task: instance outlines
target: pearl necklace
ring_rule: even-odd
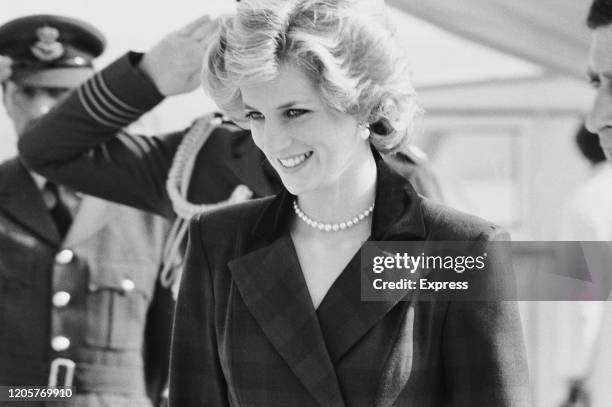
[[[350,228],[361,222],[372,214],[374,207],[374,203],[363,212],[359,214],[347,221],[339,223],[324,223],[318,222],[308,217],[299,207],[297,203],[297,199],[294,199],[293,204],[293,208],[297,216],[310,227],[317,229],[321,231],[329,232],[333,231],[334,232]]]

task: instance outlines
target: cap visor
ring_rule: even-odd
[[[16,70],[11,77],[12,81],[22,85],[41,87],[75,88],[84,82],[93,75],[94,71],[91,67],[73,67],[69,68],[65,67],[64,68],[40,69],[24,69]]]

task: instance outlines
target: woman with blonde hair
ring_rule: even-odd
[[[365,241],[451,240],[484,241],[509,238],[505,232],[487,222],[434,203],[416,194],[410,184],[381,160],[381,154],[401,150],[417,123],[420,112],[404,59],[380,15],[369,10],[372,2],[343,0],[247,0],[240,3],[236,14],[223,20],[218,38],[208,50],[203,77],[205,87],[221,108],[237,121],[248,123],[253,138],[281,178],[284,188],[279,195],[232,206],[194,218],[190,228],[190,243],[176,311],[172,357],[170,398],[174,406],[515,406],[528,404],[526,364],[516,303],[509,302],[414,301],[409,297],[369,302],[360,300],[360,250]]]

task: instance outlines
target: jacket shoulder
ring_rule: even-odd
[[[5,189],[10,188],[17,182],[23,182],[24,179],[27,178],[27,169],[22,163],[19,158],[15,157],[6,160],[0,163],[0,192],[4,191]]]
[[[18,166],[22,165],[20,161],[17,157],[12,157],[14,158],[7,159],[3,161],[0,161],[0,171],[2,172],[6,172],[11,170]]]
[[[219,241],[225,238],[232,240],[236,237],[249,235],[255,224],[259,218],[263,210],[274,198],[272,195],[268,197],[249,200],[241,203],[229,205],[211,211],[198,214],[192,220],[192,227],[199,231],[204,241],[210,240]]]
[[[469,214],[433,201],[425,197],[421,197],[422,203],[423,216],[428,232],[428,240],[435,240],[468,241],[475,240],[510,240],[510,235],[500,226],[474,215]]]
[[[230,122],[224,122],[221,124],[214,128],[210,136],[210,139],[219,142],[235,143],[236,139],[241,140],[244,138],[250,138],[250,132]]]
[[[201,165],[206,163],[212,161],[220,165],[225,166],[227,159],[237,158],[254,146],[249,132],[231,123],[224,123],[214,128],[211,132],[205,144],[205,148],[201,148],[198,155],[199,159],[204,161],[198,163]],[[191,131],[193,125],[183,132],[181,138]]]

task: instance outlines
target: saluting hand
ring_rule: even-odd
[[[200,78],[204,54],[211,40],[215,35],[218,28],[218,20],[214,20],[206,15],[199,18],[183,28],[168,35],[161,40],[146,53],[140,64],[140,68],[155,84],[160,92],[166,96],[175,95],[188,92],[197,88],[201,83]]]
[[[11,58],[1,55],[0,56],[0,83],[2,83],[9,79],[12,73],[12,69],[11,68],[12,62]]]

